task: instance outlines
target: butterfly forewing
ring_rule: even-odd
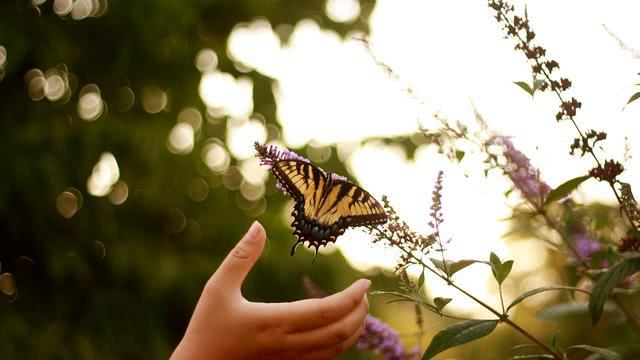
[[[321,214],[328,214],[327,220],[335,222],[341,218],[348,219],[348,226],[357,226],[366,225],[384,222],[387,217],[383,207],[379,204],[377,200],[366,191],[358,186],[350,182],[341,180],[334,181],[334,186],[327,197],[327,200],[323,205],[320,211]],[[321,222],[324,220],[321,216]]]

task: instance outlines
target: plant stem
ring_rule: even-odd
[[[625,215],[634,229],[638,231],[637,227],[625,206],[623,206],[621,198],[612,181],[607,181],[614,194],[619,204],[622,211]],[[584,144],[588,144],[587,139],[580,128],[577,124],[573,116],[569,116],[569,118]],[[534,58],[535,63],[540,67],[542,73],[551,86],[552,80],[550,74],[544,67],[537,58]],[[601,162],[595,153],[592,147],[588,145],[588,151],[598,166],[601,166]],[[564,99],[558,88],[551,88],[563,105],[564,103]],[[499,14],[509,26],[513,26],[509,19],[502,11],[498,11]],[[517,31],[514,36],[519,40],[522,45],[527,45],[527,43]]]
[[[563,359],[562,355],[558,353],[540,341],[531,334],[511,320],[510,320],[506,314],[500,312],[457,285],[449,278],[444,276],[423,262],[423,260],[417,257],[412,253],[401,246],[397,247],[415,260],[424,268],[425,268],[443,280],[448,284],[474,301],[498,317],[499,320],[507,324],[536,344],[536,345],[556,359],[562,360]]]
[[[578,253],[571,243],[566,234],[549,216],[545,209],[536,207],[536,211],[543,217],[548,227],[558,233],[564,243],[572,252],[576,260],[580,262],[586,269],[591,268],[590,264],[585,261]],[[640,319],[629,309],[626,306],[614,293],[610,297],[625,315],[635,331],[640,332]],[[593,276],[587,272],[584,273],[589,279],[594,280]]]
[[[500,284],[498,284],[500,300],[501,302],[502,314],[506,314],[504,304],[504,302],[502,290],[502,285]]]

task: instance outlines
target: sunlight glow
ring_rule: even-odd
[[[351,22],[357,19],[360,13],[360,4],[358,0],[327,0],[325,9],[328,17],[335,22],[342,23],[346,23]]]
[[[266,130],[262,122],[255,120],[229,119],[227,126],[227,140],[230,152],[236,159],[246,159],[255,157],[255,151],[253,147],[254,142],[264,143],[266,140]]]
[[[247,77],[234,78],[231,74],[217,71],[213,71],[203,74],[199,87],[199,94],[204,103],[209,107],[217,110],[220,116],[228,115],[237,117],[248,116],[253,110],[253,83],[251,79]]]
[[[434,124],[434,114],[474,126],[473,102],[493,131],[511,137],[516,147],[527,155],[551,187],[584,173],[593,165],[589,158],[578,159],[569,155],[567,149],[575,134],[569,124],[555,122],[558,101],[549,94],[536,94],[533,98],[514,85],[512,81],[531,81],[530,68],[523,56],[513,51],[513,44],[504,39],[485,2],[469,2],[461,12],[459,2],[441,2],[378,0],[370,18],[370,53],[355,33],[342,37],[307,18],[294,25],[287,43],[280,43],[270,23],[261,19],[237,26],[228,40],[228,53],[236,61],[274,79],[273,91],[277,106],[277,119],[282,126],[282,138],[287,146],[297,148],[307,144],[337,144],[337,156],[346,162],[363,186],[379,199],[382,194],[387,194],[400,215],[417,230],[426,233],[431,190],[438,170],[444,170],[444,235],[453,238],[446,251],[452,259],[487,259],[491,250],[503,258],[516,260],[513,272],[529,276],[523,287],[554,280],[554,274],[539,273],[546,257],[543,245],[525,239],[515,245],[502,239],[508,225],[504,220],[511,214],[510,204],[503,195],[511,183],[499,174],[483,175],[482,155],[474,148],[466,149],[466,157],[459,163],[452,163],[429,146],[421,146],[411,160],[402,149],[372,141],[360,149],[359,141],[366,138],[413,134],[419,130],[418,124]],[[631,145],[640,141],[640,105],[623,108],[637,82],[638,59],[605,30],[604,25],[634,49],[638,49],[636,14],[640,13],[640,2],[613,1],[608,7],[573,0],[564,2],[528,2],[528,12],[538,38],[548,49],[550,56],[560,62],[563,75],[574,80],[573,93],[584,103],[578,119],[584,128],[608,129],[605,157],[623,158],[625,137]],[[392,269],[390,250],[370,242],[362,231],[350,230],[335,245],[358,270],[369,271],[377,267]],[[461,284],[480,297],[497,300],[495,288],[488,286],[491,273],[488,269],[470,267],[458,278]],[[229,75],[223,80],[203,77],[200,94],[208,106],[222,106],[226,91],[212,89],[233,89],[234,78]],[[578,201],[614,201],[607,186],[587,181],[576,194]],[[631,148],[631,157],[625,164],[625,181],[637,183],[640,165],[640,149]],[[326,9],[329,17],[338,22],[340,17],[334,14],[360,3],[350,0],[328,0]],[[228,141],[232,154],[242,159],[248,156],[239,146],[250,146],[249,132]],[[428,281],[429,291],[437,296],[453,296],[451,289],[439,281]],[[478,308],[457,295],[450,307],[474,311]],[[506,280],[505,293],[524,290]],[[375,61],[381,61],[395,71],[393,77]],[[589,42],[574,41],[578,38],[589,38]]]

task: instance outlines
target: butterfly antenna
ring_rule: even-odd
[[[312,265],[314,263],[318,254],[318,248],[316,245],[315,250],[315,252],[314,257],[312,261]]]

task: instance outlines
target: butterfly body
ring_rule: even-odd
[[[290,251],[293,256],[298,245],[307,242],[309,247],[319,248],[335,241],[349,227],[372,225],[386,222],[387,217],[381,205],[367,192],[358,186],[335,174],[327,173],[305,160],[292,159],[274,161],[271,165],[271,171],[276,178],[280,187],[294,199],[295,205],[292,214],[294,220],[291,224],[298,239]]]

